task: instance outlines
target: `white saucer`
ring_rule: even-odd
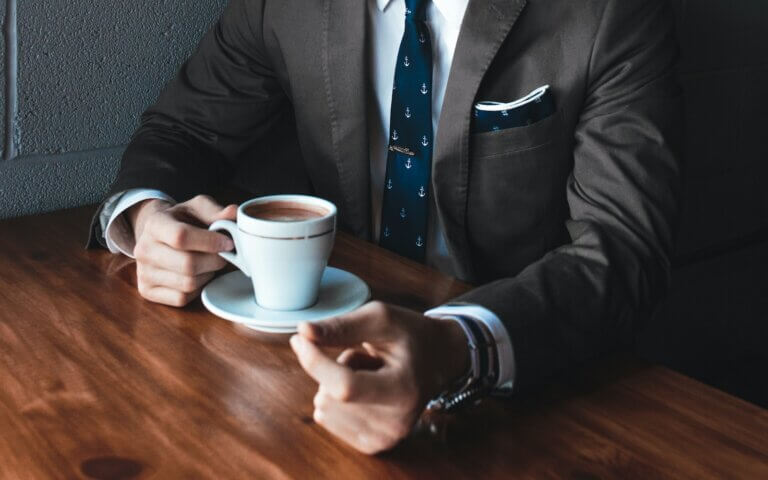
[[[327,267],[323,274],[318,301],[312,306],[306,309],[293,311],[278,311],[262,308],[255,301],[251,280],[238,270],[218,277],[204,288],[201,296],[204,306],[215,315],[256,330],[271,333],[291,333],[296,331],[296,327],[299,322],[313,322],[352,311],[366,302],[370,295],[370,290],[366,283],[354,274],[332,267]]]

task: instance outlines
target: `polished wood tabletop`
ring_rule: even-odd
[[[605,359],[554,380],[540,390],[514,398],[489,400],[460,414],[425,418],[407,440],[390,452],[370,457],[353,451],[312,421],[312,399],[316,386],[300,368],[284,335],[261,335],[212,315],[197,301],[182,310],[145,302],[135,291],[135,265],[125,257],[83,248],[92,206],[0,222],[0,479],[256,478],[524,478],[537,479],[768,478],[768,412],[667,369],[622,357]],[[421,309],[439,304],[470,288],[462,283],[340,233],[330,264],[354,272],[371,285],[373,298]]]

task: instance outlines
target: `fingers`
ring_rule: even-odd
[[[226,261],[217,254],[181,251],[159,242],[139,242],[134,251],[138,264],[150,265],[160,269],[178,273],[187,276],[194,276],[206,273],[218,271],[226,265]]]
[[[198,195],[188,201],[178,205],[183,212],[192,216],[205,225],[209,225],[215,221],[221,219],[234,219],[236,214],[237,206],[233,205],[223,207],[207,195]]]
[[[392,448],[409,433],[408,425],[390,423],[386,421],[391,415],[386,407],[370,407],[362,408],[355,404],[339,402],[321,388],[314,399],[314,420],[332,434],[361,452],[368,454],[374,454]]]
[[[168,215],[160,217],[147,225],[146,231],[153,239],[176,250],[191,251],[209,253],[215,253],[232,250],[234,245],[231,239],[225,235],[179,221]]]
[[[226,261],[217,253],[232,250],[234,246],[232,239],[220,233],[210,231],[203,227],[217,220],[235,218],[237,207],[233,205],[223,207],[209,197],[201,195],[179,205],[151,210],[138,235],[134,252],[137,262],[138,289],[141,295],[148,300],[174,306],[183,306],[196,297],[204,285],[212,278],[213,273],[226,266]]]
[[[138,291],[142,297],[153,302],[178,307],[184,306],[196,298],[205,284],[213,278],[214,273],[207,273],[191,276],[184,275],[179,273],[161,269],[137,262],[137,269]]]
[[[434,372],[425,366],[433,339],[432,330],[425,328],[424,317],[420,313],[375,302],[371,302],[352,313],[322,322],[299,325],[299,332],[291,338],[291,345],[302,367],[320,385],[315,400],[315,419],[322,426],[360,451],[371,454],[390,448],[407,435],[431,394],[423,385],[434,377]],[[334,361],[321,351],[320,345],[348,347]]]
[[[298,335],[291,336],[290,343],[292,348],[296,354],[300,364],[305,371],[317,382],[334,391],[334,396],[338,397],[342,396],[341,387],[346,386],[351,381],[352,371],[348,368],[335,362],[328,357],[316,346],[304,338]]]
[[[378,451],[372,448],[369,432],[370,428],[365,417],[352,409],[345,409],[337,402],[332,401],[328,395],[319,390],[314,400],[315,409],[313,415],[315,422],[322,426],[332,434],[356,449],[364,453],[372,454]]]
[[[151,287],[166,287],[183,293],[190,294],[198,291],[213,278],[214,273],[205,273],[197,275],[186,275],[145,264],[137,264],[137,275],[139,283]]]
[[[148,240],[141,240],[134,250],[137,261],[137,282],[140,295],[146,299],[154,302],[172,306],[184,306],[197,297],[202,287],[213,277],[214,273],[222,268],[226,264],[225,260],[216,254],[179,251],[159,242]]]
[[[314,323],[301,323],[298,327],[299,334],[320,345],[348,347],[358,345],[364,342],[375,343],[379,341],[385,341],[393,338],[395,334],[390,307],[380,302],[374,301],[364,305],[358,309],[345,315]]]
[[[292,347],[303,369],[330,395],[339,401],[348,402],[365,402],[373,404],[378,404],[390,401],[399,394],[394,385],[393,374],[390,369],[383,367],[373,371],[369,370],[354,370],[333,360],[324,354],[316,345],[299,335],[294,335],[290,341]]]
[[[175,307],[183,307],[189,303],[197,297],[198,292],[186,293],[170,288],[161,286],[145,287],[139,284],[139,291],[142,297],[152,302]]]
[[[376,370],[381,368],[385,365],[382,359],[365,352],[355,349],[350,348],[345,350],[337,357],[336,361],[341,364],[353,370]]]

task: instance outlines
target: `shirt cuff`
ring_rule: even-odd
[[[516,369],[513,346],[506,328],[498,317],[488,309],[478,305],[466,304],[468,305],[445,305],[434,308],[424,313],[427,317],[442,318],[454,316],[462,316],[483,323],[491,333],[496,343],[499,361],[499,377],[495,388],[503,392],[511,392],[514,384]]]
[[[164,200],[172,203],[176,203],[170,196],[158,190],[148,189],[130,189],[112,196],[105,202],[99,217],[106,244],[111,253],[122,253],[127,256],[133,258],[133,252],[135,245],[135,239],[131,226],[123,214],[128,209],[134,205],[145,200],[154,199]]]

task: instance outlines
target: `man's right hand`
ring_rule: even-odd
[[[145,201],[131,207],[127,212],[129,221],[132,225],[136,241],[134,252],[137,264],[138,291],[145,299],[158,303],[180,307],[187,304],[199,295],[202,288],[227,262],[217,252],[233,250],[234,246],[232,240],[223,234],[207,230],[208,225],[219,219],[236,219],[237,205],[223,207],[207,196],[200,195],[188,201],[174,205],[162,200],[154,199]]]

